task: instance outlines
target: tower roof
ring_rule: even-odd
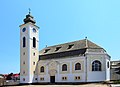
[[[27,17],[23,20],[25,24],[29,22],[33,23],[34,24],[37,22],[35,21],[33,16],[31,14],[29,10],[29,14],[25,16]]]

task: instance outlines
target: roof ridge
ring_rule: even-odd
[[[51,47],[56,47],[54,46],[58,47],[56,46],[60,47],[58,46],[71,43],[82,41],[86,40],[84,39],[80,40],[79,40],[68,42],[63,43],[54,45],[52,46],[48,46],[44,48],[43,49]]]

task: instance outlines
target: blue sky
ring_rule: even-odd
[[[74,41],[83,39],[87,36],[89,40],[93,41],[94,42],[102,47],[106,49],[107,53],[111,56],[111,60],[119,60],[120,56],[120,4],[120,0],[0,0],[1,5],[0,6],[0,36],[0,73],[12,73],[10,72],[16,73],[20,71],[20,65],[19,67],[20,61],[20,32],[19,25],[23,24],[23,20],[28,13],[28,8],[31,8],[31,12],[37,22],[36,25],[40,27],[39,33],[40,31],[39,39],[40,37],[39,49],[40,49],[44,48],[47,44],[49,46],[62,43]]]

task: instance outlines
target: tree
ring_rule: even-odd
[[[8,75],[6,79],[7,80],[12,80],[12,77],[13,73],[12,73],[8,74]]]

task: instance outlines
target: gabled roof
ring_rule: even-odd
[[[72,42],[61,44],[56,45],[47,47],[43,49],[40,51],[39,50],[39,55],[45,55],[59,53],[63,52],[67,52],[76,50],[87,49],[89,48],[94,49],[103,49],[103,48],[99,46],[87,39],[82,39],[84,40],[80,40]]]

